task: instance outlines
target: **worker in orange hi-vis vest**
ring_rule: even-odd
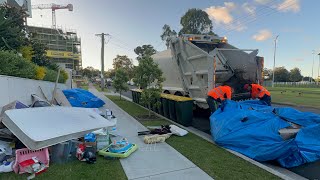
[[[262,101],[266,103],[269,106],[271,106],[271,95],[269,91],[265,88],[262,86],[258,84],[246,84],[244,87],[244,89],[250,92],[251,94],[252,99],[257,99],[257,98]]]
[[[223,86],[219,86],[213,89],[208,92],[207,102],[212,113],[216,110],[216,105],[215,107],[216,102],[220,103],[226,100],[227,99],[231,99],[233,91],[233,89],[229,86],[225,85]]]

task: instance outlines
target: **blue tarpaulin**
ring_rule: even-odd
[[[291,108],[274,108],[263,104],[259,101],[249,101],[237,102],[229,100],[224,102],[216,112],[211,115],[210,120],[212,137],[215,142],[221,146],[243,154],[258,161],[266,161],[275,160],[279,162],[281,166],[288,168],[298,166],[310,162],[316,161],[320,159],[320,116],[313,113],[301,112]],[[291,126],[289,122],[301,125],[301,128],[295,137],[284,141],[278,130]]]
[[[94,108],[98,108],[103,106],[106,103],[99,98],[94,95],[88,91],[81,89],[69,89],[67,90],[63,90],[63,92],[66,97],[70,103],[73,107]]]

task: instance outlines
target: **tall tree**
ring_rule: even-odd
[[[162,72],[158,65],[153,61],[152,57],[148,56],[144,56],[139,62],[139,67],[138,65],[135,69],[135,76],[134,80],[136,85],[143,89],[141,96],[141,102],[147,106],[149,110],[149,116],[151,116],[151,105],[154,105],[155,107],[159,107],[159,103],[160,95],[162,91],[162,81],[163,83],[164,79],[162,76]]]
[[[166,24],[165,24],[162,29],[163,31],[163,32],[160,37],[161,37],[162,40],[166,42],[167,49],[169,49],[170,39],[171,36],[176,36],[177,34],[175,30],[171,30],[170,26]]]
[[[113,87],[115,88],[116,92],[119,92],[120,96],[120,100],[121,98],[121,94],[123,91],[127,91],[129,89],[127,83],[128,80],[129,82],[129,78],[127,72],[122,68],[118,68],[116,71],[115,80],[114,78]]]
[[[303,76],[301,75],[301,71],[300,69],[296,67],[296,68],[290,70],[289,77],[289,81],[294,82],[298,82],[302,80]]]
[[[152,45],[141,45],[143,46],[139,46],[134,49],[134,52],[138,55],[137,59],[139,60],[146,56],[151,56],[156,53],[156,51]]]
[[[11,7],[7,5],[1,5],[0,8],[0,48],[6,50],[16,50],[16,51],[26,44],[27,39],[27,35],[25,29],[24,20],[26,16],[26,13],[21,9],[13,7]]]
[[[100,75],[100,71],[96,69],[92,68],[94,67],[88,66],[90,67],[87,67],[81,70],[80,71],[83,77],[84,76],[85,76],[89,78],[95,77]]]
[[[211,33],[209,34],[214,34],[212,31],[212,22],[209,18],[208,14],[204,11],[200,9],[192,8],[187,11],[186,14],[181,17],[180,24],[182,25],[182,29],[180,30],[179,35],[186,34],[206,34]]]
[[[122,55],[117,55],[116,58],[113,59],[113,69],[116,70],[120,68],[123,68],[127,73],[130,79],[132,78],[133,72],[133,64],[131,59],[129,59],[126,55],[120,56]]]
[[[275,82],[288,82],[289,80],[289,72],[286,68],[282,66],[283,67],[276,67],[275,70],[274,75],[275,75],[274,79],[275,77]]]

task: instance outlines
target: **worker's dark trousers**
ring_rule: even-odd
[[[269,96],[265,94],[260,100],[264,102],[269,106],[271,106],[271,96]]]
[[[221,103],[221,100],[219,99],[217,100],[213,98],[210,96],[207,97],[207,102],[209,106],[211,113],[214,113],[216,110],[218,106],[218,103]]]

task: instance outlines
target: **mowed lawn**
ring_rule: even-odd
[[[51,164],[47,170],[47,171],[35,177],[35,179],[40,180],[87,180],[91,179],[102,180],[126,180],[127,178],[125,172],[124,172],[119,160],[108,160],[103,158],[99,156],[95,164],[87,164],[86,162],[82,162],[77,160],[67,163],[63,164]],[[0,180],[26,180],[30,174],[26,174],[20,175],[19,175],[12,172],[8,173],[0,173]]]
[[[304,106],[318,108],[320,109],[320,88],[305,88],[277,87],[273,88],[269,87],[270,88],[266,88],[271,92],[272,98],[272,102],[277,103],[281,103],[290,104],[298,106]]]
[[[215,179],[279,179],[279,178],[260,168],[232,154],[218,146],[211,143],[203,139],[192,133],[188,133],[187,135],[183,137],[171,136],[166,142],[190,160],[209,175]],[[148,111],[134,103],[124,100],[120,100],[118,96],[106,96],[110,99],[125,111],[129,114],[134,117],[148,114]],[[159,118],[154,120],[143,120],[139,122],[145,126],[156,126],[170,124],[170,122],[164,119]]]

